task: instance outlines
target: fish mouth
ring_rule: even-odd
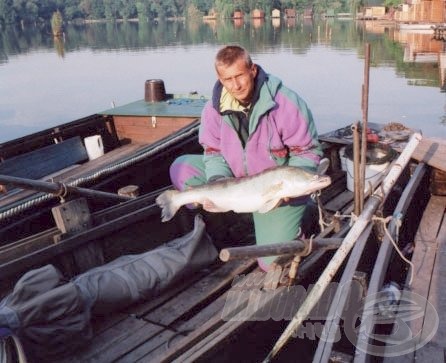
[[[311,188],[310,192],[314,192],[322,189],[330,185],[332,181],[330,177],[328,176],[319,176],[318,179],[313,182]]]

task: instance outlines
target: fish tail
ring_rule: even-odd
[[[173,201],[174,197],[177,193],[180,193],[176,190],[167,190],[162,193],[156,198],[156,202],[157,204],[162,210],[161,212],[162,222],[164,222],[168,221],[174,217],[179,208],[179,206],[175,205]]]

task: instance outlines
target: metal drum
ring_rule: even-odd
[[[145,101],[148,102],[157,102],[164,101],[166,98],[166,93],[164,83],[162,80],[158,79],[150,79],[152,80],[147,80],[145,83]]]

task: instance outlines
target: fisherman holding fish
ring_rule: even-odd
[[[256,241],[258,245],[276,242],[285,242],[298,238],[301,223],[308,199],[306,195],[312,192],[308,184],[315,175],[322,153],[311,111],[303,99],[296,93],[285,86],[279,78],[265,72],[259,65],[253,63],[249,54],[243,47],[231,45],[220,48],[215,59],[215,67],[218,79],[213,89],[212,99],[208,101],[202,112],[199,141],[204,150],[203,155],[183,155],[176,159],[170,169],[170,175],[173,185],[180,191],[198,191],[205,186],[218,185],[220,189],[216,189],[214,194],[220,194],[220,201],[202,193],[195,202],[202,204],[203,208],[210,212],[224,212],[231,209],[237,211],[253,211]],[[292,195],[276,192],[283,187],[283,175],[270,175],[256,184],[249,183],[236,185],[238,181],[245,180],[276,167],[289,166],[304,181],[300,187],[304,189]],[[266,195],[276,194],[262,207],[231,207],[222,202],[222,196],[231,199],[231,193],[224,193],[229,187],[233,188],[232,198],[239,204],[250,204],[254,198],[243,200],[243,187],[246,195],[256,191],[252,189],[269,187],[271,189],[258,191],[255,204]],[[165,220],[171,219],[176,211],[167,212],[171,197],[166,195],[158,200],[159,204],[164,206]],[[267,271],[275,256],[259,258],[259,266]],[[319,189],[329,184],[329,178],[325,177],[323,186],[319,185]],[[187,203],[185,199],[177,205]]]

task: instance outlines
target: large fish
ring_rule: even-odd
[[[221,211],[233,211],[239,213],[256,212],[265,213],[276,207],[281,199],[297,197],[310,194],[326,187],[332,182],[329,176],[312,173],[296,167],[286,166],[281,166],[266,170],[256,175],[239,178],[232,178],[220,180],[192,188],[184,191],[170,190],[165,191],[157,197],[156,202],[162,209],[162,222],[171,220],[181,206],[196,203],[202,204],[207,200],[211,202]]]

